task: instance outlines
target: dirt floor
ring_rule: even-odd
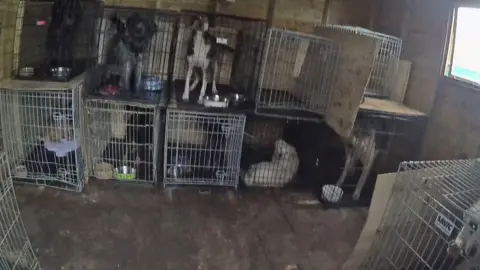
[[[17,187],[17,195],[26,228],[43,269],[106,270],[114,269],[149,270],[162,270],[166,269],[185,270],[203,269],[236,270],[244,269],[255,270],[287,270],[289,265],[298,265],[298,269],[315,269],[324,270],[337,269],[349,255],[359,235],[366,218],[366,209],[334,210],[323,211],[318,205],[306,205],[302,201],[313,198],[309,195],[283,191],[239,192],[235,193],[223,191],[202,194],[195,190],[174,190],[171,197],[164,191],[130,186],[90,185],[86,191],[80,194],[33,187]]]

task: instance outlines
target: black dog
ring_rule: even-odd
[[[153,20],[146,18],[138,13],[134,13],[124,22],[115,14],[110,19],[111,23],[116,27],[116,33],[109,42],[107,49],[106,60],[106,64],[115,65],[119,68],[120,74],[120,78],[119,85],[121,89],[134,89],[134,93],[139,97],[142,86],[143,54],[148,48],[151,40],[157,30],[157,26]],[[132,78],[134,78],[134,82],[132,87]]]
[[[68,66],[72,56],[72,47],[82,16],[82,9],[80,4],[80,0],[54,0],[51,10],[51,20],[47,29],[47,38],[46,47],[48,55],[49,65],[56,66]]]

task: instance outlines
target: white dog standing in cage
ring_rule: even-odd
[[[353,194],[353,199],[358,200],[362,190],[371,171],[378,153],[378,150],[376,146],[376,132],[373,128],[369,128],[366,133],[358,132],[350,137],[345,148],[346,155],[345,164],[340,177],[337,182],[337,186],[342,186],[346,179],[348,173],[352,171],[357,161],[362,162],[362,172]]]
[[[469,208],[464,212],[463,217],[463,221],[465,224],[450,245],[448,249],[448,253],[456,256],[460,254],[465,257],[465,260],[460,263],[456,268],[458,270],[463,270],[480,269],[480,232],[479,228],[480,218],[480,198]],[[476,249],[476,253],[472,256],[473,247]]]
[[[216,37],[209,33],[209,26],[208,19],[203,16],[199,16],[195,20],[192,26],[192,34],[188,41],[187,54],[187,72],[184,91],[182,97],[183,101],[189,101],[189,92],[193,91],[199,83],[200,75],[194,72],[194,67],[199,67],[202,72],[202,85],[197,103],[201,104],[206,91],[207,83],[207,72],[209,69],[213,69],[212,76],[212,92],[217,95],[218,91],[216,85],[216,76],[218,72],[218,61],[221,51],[225,51],[233,53],[233,49],[226,45],[217,43]],[[195,79],[192,85],[190,85],[191,76],[195,76]]]

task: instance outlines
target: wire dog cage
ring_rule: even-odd
[[[320,37],[282,29],[269,29],[267,37],[266,46],[262,63],[259,88],[256,99],[256,113],[275,116],[307,119],[325,115],[333,85],[340,47],[336,42]]]
[[[391,197],[376,236],[367,257],[363,263],[361,269],[436,269],[440,270],[449,269],[479,269],[480,262],[478,225],[480,221],[479,213],[480,183],[477,179],[480,171],[479,160],[467,160],[414,162],[404,162],[400,164]]]
[[[39,263],[33,250],[24,226],[16,198],[7,156],[6,152],[0,152],[0,211],[2,218],[0,222],[0,233],[1,237],[0,252],[0,269],[26,269],[33,270],[40,269]]]
[[[179,17],[177,13],[166,11],[151,9],[127,7],[105,6],[104,11],[98,21],[96,39],[98,46],[97,57],[98,71],[95,75],[98,84],[90,90],[90,94],[96,96],[107,96],[114,99],[125,100],[135,100],[154,104],[159,103],[166,107],[169,89],[172,79],[175,50],[174,45]]]
[[[161,111],[158,106],[136,103],[115,101],[91,98],[87,98],[85,106],[86,111],[87,147],[87,168],[89,176],[96,179],[121,181],[140,184],[156,184],[158,180],[158,165],[162,163],[158,154],[162,144],[159,137],[163,135],[164,119],[161,118]]]
[[[188,68],[187,53],[192,53],[192,59],[196,67],[193,71],[190,79],[189,100],[194,104],[198,99],[202,86],[199,81],[203,82],[202,73],[207,81],[206,90],[207,95],[212,89],[214,79],[217,91],[223,95],[234,93],[238,93],[249,96],[253,100],[253,85],[250,84],[251,76],[255,76],[255,70],[259,70],[259,62],[254,60],[260,59],[263,48],[263,42],[266,31],[266,21],[235,16],[189,11],[183,11],[180,20],[176,45],[176,51],[174,73],[174,87],[178,105],[182,105],[182,97],[188,77]],[[214,63],[206,70],[208,74],[204,74],[200,67],[206,58],[203,48],[199,48],[197,53],[193,47],[193,52],[188,52],[189,40],[192,35],[194,24],[200,15],[208,21],[209,31],[216,39],[215,48],[217,52],[214,58],[217,65],[217,73],[213,67]]]
[[[239,179],[241,151],[245,124],[245,115],[187,111],[172,109],[167,109],[166,130],[164,152],[164,187],[169,187],[183,185],[214,186],[237,187]]]
[[[0,86],[1,120],[5,149],[9,156],[9,163],[12,168],[14,180],[19,183],[32,184],[80,192],[84,186],[84,171],[83,158],[80,147],[81,143],[80,120],[82,113],[81,93],[83,85],[79,84],[71,89],[61,87],[54,91],[55,87],[35,90],[25,88],[20,80],[7,83]]]
[[[366,95],[383,98],[391,98],[395,80],[395,78],[402,48],[402,40],[399,38],[359,27],[339,25],[324,25],[323,27],[331,28],[340,31],[345,31],[372,38],[376,40],[377,47],[374,59],[374,64],[368,81],[365,90]]]
[[[95,19],[102,6],[99,1],[63,0],[42,1],[38,0],[20,0],[17,22],[16,35],[15,46],[19,47],[14,56],[14,74],[18,79],[28,80],[67,81],[80,74],[95,64],[95,46],[93,33],[95,26]]]
[[[248,187],[284,187],[293,181],[296,175],[299,165],[299,155],[294,145],[284,136],[286,132],[288,121],[280,119],[258,116],[247,119],[241,162],[242,176],[243,183]]]

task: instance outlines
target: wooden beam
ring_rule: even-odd
[[[273,26],[275,11],[277,0],[269,0],[268,8],[267,13],[267,27],[269,28]]]

